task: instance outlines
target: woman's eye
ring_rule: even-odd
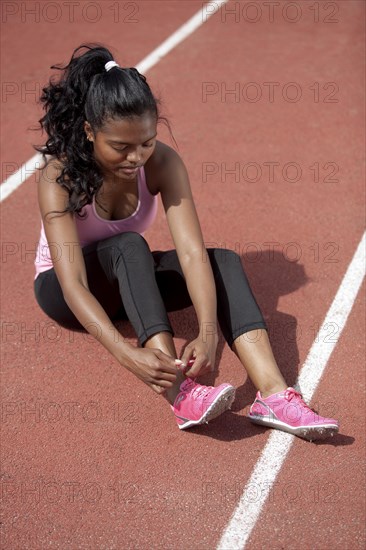
[[[126,152],[128,148],[128,146],[120,147],[116,147],[112,146],[113,149],[118,152]],[[150,148],[154,146],[155,142],[156,141],[153,141],[145,143],[143,145],[144,148]]]

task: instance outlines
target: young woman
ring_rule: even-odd
[[[263,317],[253,296],[238,256],[233,251],[216,249],[206,250],[192,197],[187,171],[179,155],[171,148],[156,139],[160,117],[157,103],[144,77],[134,68],[121,68],[105,47],[83,45],[76,49],[67,67],[51,67],[62,70],[59,80],[50,80],[41,97],[46,113],[39,123],[48,135],[46,145],[36,148],[44,154],[45,161],[38,188],[42,225],[36,264],[35,293],[39,305],[48,316],[67,329],[88,331],[110,352],[118,363],[129,370],[152,389],[167,398],[180,429],[207,422],[231,406],[236,390],[228,384],[212,387],[197,384],[196,377],[213,370],[217,344],[217,316],[226,341],[245,367],[258,392],[249,414],[253,422],[281,429],[308,439],[322,438],[338,432],[338,421],[320,417],[307,406],[298,392],[288,387],[279,370],[271,350]],[[172,329],[166,312],[193,305],[200,328],[195,339],[187,345],[181,358],[177,359]],[[156,214],[158,195],[160,195],[176,250],[152,253],[142,235],[153,221]],[[129,319],[136,332],[140,348],[124,342],[113,323],[117,319]]]

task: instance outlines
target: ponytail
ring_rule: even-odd
[[[92,143],[87,140],[83,122],[87,120],[94,132],[100,130],[108,118],[118,118],[140,116],[147,112],[152,113],[159,121],[158,102],[153,95],[145,77],[134,68],[121,68],[116,64],[106,63],[115,61],[107,48],[97,45],[82,45],[75,49],[68,66],[55,65],[50,68],[62,71],[61,77],[57,80],[51,78],[48,85],[43,88],[40,100],[46,113],[39,121],[40,127],[48,134],[46,145],[33,147],[39,152],[56,158],[62,163],[62,170],[56,182],[68,191],[69,199],[65,212],[79,213],[84,206],[91,203],[93,198],[103,183],[102,173],[94,158]],[[81,50],[87,51],[80,54]]]

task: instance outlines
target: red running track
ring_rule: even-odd
[[[237,16],[222,9],[148,72],[149,83],[160,93],[181,153],[188,167],[206,242],[239,251],[258,300],[266,316],[275,353],[289,384],[293,385],[363,233],[364,172],[362,167],[364,132],[363,75],[364,3],[352,1],[319,4],[319,22],[307,2],[294,2],[302,11],[297,23],[288,21],[297,15],[282,2],[271,23],[264,3],[259,1],[262,17],[254,24],[246,20],[256,15],[242,2],[229,2]],[[110,549],[180,548],[215,549],[265,444],[270,431],[251,425],[245,417],[255,392],[239,362],[220,338],[216,382],[228,381],[239,387],[233,410],[207,426],[181,433],[164,401],[113,362],[107,352],[85,336],[58,329],[41,313],[33,297],[33,256],[40,226],[33,175],[2,204],[2,503],[3,509],[2,546],[11,549],[61,548]],[[363,344],[363,292],[358,298],[312,401],[322,414],[334,414],[341,419],[341,433],[330,441],[314,444],[296,439],[246,547],[251,549],[304,547],[321,549],[365,548],[363,459],[365,450]],[[135,65],[199,9],[202,2],[138,2],[137,22],[112,23],[113,12],[105,1],[101,20],[93,24],[76,11],[74,24],[65,20],[65,14],[57,24],[16,14],[3,23],[2,71],[7,93],[2,102],[2,169],[7,173],[34,155],[29,143],[40,141],[40,136],[27,130],[41,114],[29,90],[46,81],[50,64],[65,60],[80,42],[93,40],[111,45],[124,65]],[[196,323],[192,310],[172,314],[178,350],[195,335]],[[169,248],[171,242],[161,209],[157,222],[147,235],[151,248]],[[333,326],[322,337],[326,346],[336,337],[339,327]],[[135,342],[131,329],[122,323],[122,333]],[[163,128],[161,138],[170,141]]]

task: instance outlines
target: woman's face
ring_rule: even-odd
[[[95,159],[101,167],[105,176],[125,180],[132,180],[136,175],[139,167],[143,166],[152,154],[155,148],[157,131],[157,123],[156,116],[150,113],[130,118],[110,119],[106,122],[100,130],[94,133],[87,121],[84,126],[88,139],[93,142],[94,152]]]

